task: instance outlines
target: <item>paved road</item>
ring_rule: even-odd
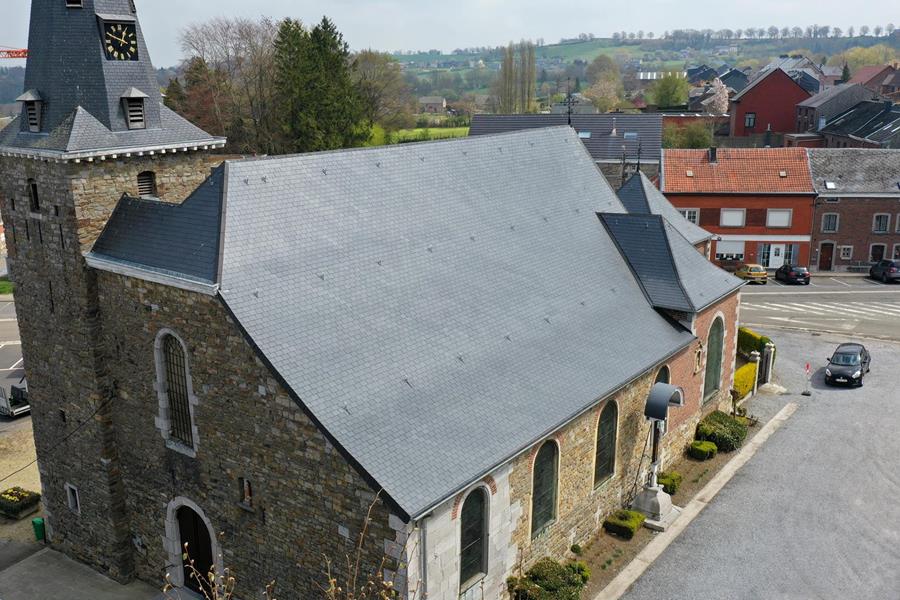
[[[768,286],[755,285],[744,287],[741,319],[743,324],[758,328],[773,327],[785,327],[815,331],[838,332],[876,338],[900,340],[900,284],[885,284],[864,278],[822,278],[816,277],[810,286],[787,285],[772,281]]]
[[[18,328],[16,321],[15,307],[13,302],[0,301],[0,389],[0,394],[9,394],[12,385],[19,385],[24,375],[24,370],[21,351],[21,345]],[[11,421],[0,416],[0,434],[15,429],[30,428],[30,417],[22,417]]]
[[[817,362],[811,399],[796,395],[803,387],[802,365],[811,358],[827,356],[837,344],[847,339],[842,336],[764,331],[779,343],[779,378],[792,394],[775,398],[760,397],[760,403],[796,401],[800,408],[652,566],[624,597],[628,600],[693,599],[723,600],[792,599],[852,599],[895,600],[900,597],[900,470],[896,469],[900,449],[897,366],[900,362],[900,345],[890,342],[872,342],[873,370],[862,389],[832,389],[823,387],[821,361]]]

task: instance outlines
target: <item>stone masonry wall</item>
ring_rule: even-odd
[[[559,445],[560,457],[557,519],[532,540],[531,527],[532,464],[543,441],[512,462],[510,502],[523,507],[512,537],[520,552],[519,563],[523,569],[545,556],[561,558],[573,544],[586,542],[599,528],[605,516],[628,503],[642,484],[649,467],[649,448],[645,448],[650,427],[643,415],[645,401],[662,365],[658,365],[610,398],[606,399],[551,437]],[[663,439],[662,463],[664,467],[680,456],[693,437],[695,428],[702,415],[731,404],[729,392],[733,379],[739,297],[735,295],[705,311],[695,319],[695,334],[701,338],[668,362],[671,383],[684,388],[686,399],[684,407],[670,409],[669,430]],[[601,411],[610,402],[616,402],[618,409],[617,453],[614,475],[595,488],[593,480],[597,427]],[[725,344],[721,390],[706,402],[701,401],[706,357],[706,337],[714,319],[721,314],[725,322]],[[696,363],[699,350],[701,363],[699,370]]]
[[[279,599],[306,599],[325,582],[326,556],[341,573],[361,534],[369,507],[374,505],[364,544],[364,574],[372,571],[386,555],[390,559],[384,568],[394,572],[406,541],[405,527],[382,502],[375,502],[375,493],[308,418],[255,355],[219,299],[107,273],[99,273],[99,309],[103,319],[103,344],[110,351],[110,377],[117,394],[113,417],[120,446],[120,463],[137,577],[158,585],[170,560],[166,530],[167,507],[176,497],[188,498],[202,510],[218,533],[225,564],[237,572],[237,597],[258,598],[265,584],[276,578]],[[158,415],[154,342],[161,329],[172,329],[186,344],[193,390],[198,399],[194,415],[198,435],[195,459],[169,449],[154,422]],[[252,481],[253,509],[242,506],[239,477]]]

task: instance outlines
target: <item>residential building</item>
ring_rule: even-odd
[[[783,70],[777,68],[759,75],[731,99],[731,135],[739,137],[762,134],[766,132],[787,133],[796,131],[796,106],[812,95]]]
[[[165,108],[131,0],[86,0],[75,7],[53,0],[33,0],[22,115],[0,134],[0,208],[7,232],[50,546],[124,582],[137,578],[161,586],[165,574],[176,588],[199,587],[182,566],[185,544],[197,570],[236,573],[235,597],[253,598],[274,578],[285,600],[307,599],[325,583],[326,560],[343,581],[347,553],[356,555],[362,573],[387,577],[403,599],[502,598],[508,576],[546,556],[558,557],[597,534],[605,515],[627,503],[646,474],[644,402],[656,381],[669,381],[683,390],[683,406],[672,407],[662,450],[664,465],[682,454],[703,414],[731,403],[741,282],[713,265],[661,214],[628,214],[574,131],[567,126],[433,143],[240,160],[205,153],[224,144]]]
[[[711,254],[718,264],[729,267],[742,263],[758,263],[770,269],[776,269],[786,263],[809,264],[814,194],[806,151],[801,148],[735,149],[714,148],[707,150],[664,150],[660,189],[672,204],[700,226],[715,236]]]
[[[744,71],[737,69],[732,69],[720,76],[720,80],[728,87],[735,90],[735,92],[740,92],[746,87],[749,82],[749,76]]]
[[[816,211],[813,220],[813,244],[812,267],[821,271],[852,271],[867,272],[871,264],[884,258],[900,259],[900,150],[861,149],[853,148],[808,150],[814,186],[817,192]]]
[[[892,93],[884,89],[885,83],[890,88],[895,87],[893,76],[898,72],[898,68],[894,65],[872,65],[861,67],[850,80],[851,83],[857,83],[878,94],[886,95]]]
[[[847,83],[829,88],[797,104],[797,125],[796,132],[801,133],[816,132],[824,128],[830,120],[863,101],[873,99],[873,93],[862,85]]]
[[[693,85],[699,85],[711,82],[717,78],[718,78],[719,74],[717,70],[704,64],[700,66],[687,69],[687,80]]]
[[[825,139],[825,147],[834,148],[871,148],[894,149],[900,148],[900,105],[888,100],[886,101],[864,101],[835,117],[819,132]]]
[[[419,112],[425,114],[445,114],[447,111],[447,103],[445,98],[436,96],[428,96],[419,98]]]
[[[829,66],[818,63],[802,55],[796,54],[794,55],[782,55],[760,71],[765,72],[777,69],[782,69],[800,82],[812,95],[835,85],[842,79],[842,67]]]
[[[626,114],[621,112],[600,114],[542,114],[514,115],[475,115],[472,120],[469,135],[476,136],[552,126],[569,125],[575,130],[590,154],[614,188],[620,187],[628,177],[639,168],[651,177],[656,177],[658,173],[662,141],[662,130],[663,116],[659,113]]]

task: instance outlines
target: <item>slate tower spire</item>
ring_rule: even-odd
[[[130,0],[32,0],[29,51],[20,117],[0,132],[0,207],[7,241],[9,273],[16,286],[15,297],[50,544],[124,582],[134,575],[131,515],[121,481],[118,443],[128,443],[118,411],[118,383],[109,374],[106,367],[119,356],[117,342],[103,338],[104,317],[99,307],[99,276],[84,260],[123,194],[179,204],[209,175],[212,166],[221,162],[203,151],[224,146],[225,140],[206,133],[164,106],[134,3]]]

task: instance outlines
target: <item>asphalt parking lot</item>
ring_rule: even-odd
[[[770,398],[763,396],[753,402],[797,402],[799,409],[713,501],[623,597],[631,600],[700,598],[729,600],[784,599],[900,599],[900,479],[895,462],[900,450],[896,365],[900,364],[900,345],[892,342],[866,341],[873,356],[873,368],[862,389],[827,388],[823,380],[825,359],[840,342],[853,340],[845,336],[766,330],[779,346],[777,375],[789,394]],[[800,396],[805,386],[804,366],[807,361],[813,365],[812,397]]]
[[[13,301],[0,301],[0,386],[5,394],[9,394],[11,385],[18,385],[24,376],[24,371],[19,333],[16,318],[15,307]]]

